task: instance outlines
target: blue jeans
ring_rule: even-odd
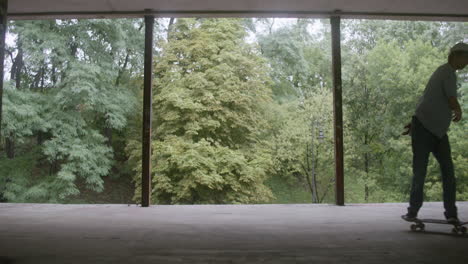
[[[425,128],[416,117],[413,117],[411,127],[411,132],[413,156],[413,175],[410,198],[410,206],[407,212],[417,215],[417,214],[423,203],[423,189],[427,170],[429,155],[432,152],[440,166],[443,185],[443,198],[446,218],[453,217],[457,217],[457,208],[455,204],[456,200],[456,180],[454,174],[454,168],[451,155],[451,151],[449,141],[447,134],[440,138],[434,135]]]

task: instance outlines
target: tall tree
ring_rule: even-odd
[[[271,158],[262,136],[268,124],[264,120],[265,105],[269,103],[271,95],[264,61],[245,42],[245,32],[240,19],[178,19],[172,26],[168,41],[161,44],[161,56],[156,58],[155,72],[156,76],[154,91],[154,122],[155,126],[153,146],[153,181],[154,187],[153,202],[165,204],[191,203],[248,203],[266,201],[271,198],[271,191],[263,184],[267,177]]]
[[[449,33],[451,39],[459,39],[459,34],[456,30],[450,34],[448,28],[456,29],[463,24],[449,23],[370,21],[349,21],[345,25],[345,36],[343,48],[344,66],[343,64],[345,122],[346,126],[345,144],[346,170],[349,177],[347,193],[352,196],[352,201],[405,201],[409,190],[411,175],[411,152],[408,138],[400,136],[402,126],[408,122],[431,74],[439,65],[446,63],[448,47],[454,44],[448,44],[445,39]],[[428,196],[441,198],[438,188],[438,170],[432,161],[428,176]]]
[[[266,29],[255,30],[259,42],[262,55],[266,57],[271,68],[270,75],[274,81],[274,94],[277,102],[285,105],[278,105],[275,110],[273,134],[274,163],[276,175],[293,186],[297,182],[308,189],[314,203],[322,202],[329,192],[333,174],[326,165],[334,161],[330,151],[334,147],[330,144],[332,113],[332,99],[330,90],[331,76],[330,68],[331,58],[328,49],[330,35],[328,29],[318,20],[298,19],[290,23],[273,28],[273,21],[267,20],[260,20],[260,26],[267,24]],[[318,30],[312,31],[309,27],[318,27]]]
[[[132,81],[141,70],[142,20],[50,20],[48,21],[16,21],[11,23],[11,31],[17,38],[15,45],[10,47],[13,63],[12,75],[16,81],[16,89],[10,89],[7,94],[8,108],[5,112],[12,112],[4,130],[8,129],[18,143],[22,141],[21,151],[14,163],[29,155],[28,148],[34,152],[31,163],[38,166],[29,168],[35,173],[23,171],[22,177],[11,177],[16,171],[7,171],[4,175],[10,179],[10,183],[7,198],[12,201],[27,201],[33,199],[44,201],[63,201],[67,196],[79,193],[78,183],[92,190],[103,191],[103,177],[108,175],[114,161],[113,154],[113,147],[123,143],[112,144],[111,140],[112,130],[121,131],[126,127],[128,116],[135,104],[135,91],[139,89]],[[27,138],[38,137],[39,149]],[[20,131],[20,124],[27,123],[28,130]],[[44,123],[31,123],[37,119]],[[44,162],[50,163],[48,170]]]

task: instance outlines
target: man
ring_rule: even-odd
[[[432,152],[439,164],[441,169],[443,188],[443,196],[446,219],[451,223],[458,222],[457,208],[455,204],[456,200],[456,185],[449,141],[447,134],[448,129],[452,120],[456,122],[460,121],[462,117],[462,112],[457,97],[456,70],[464,69],[468,62],[468,44],[464,43],[458,43],[449,50],[448,63],[440,66],[432,75],[427,84],[423,95],[417,107],[411,123],[405,126],[406,130],[402,135],[411,134],[413,157],[413,176],[410,197],[410,203],[407,214],[402,216],[403,220],[413,221],[417,218],[417,214],[423,203],[423,188],[427,169],[429,154]]]

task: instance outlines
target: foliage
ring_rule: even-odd
[[[306,20],[298,19],[297,23],[279,28],[276,30],[263,33],[259,32],[258,40],[262,55],[267,58],[271,69],[270,74],[274,82],[273,89],[276,100],[294,99],[310,96],[317,90],[325,87],[330,89],[331,75],[329,68],[331,60],[330,53],[327,49],[329,38],[329,32],[326,31],[315,34],[311,34],[307,29],[312,20]]]
[[[153,203],[159,204],[332,202],[334,178],[330,37],[329,22],[325,20],[295,19],[173,19],[156,19],[156,40],[154,64],[152,165]],[[11,202],[54,202],[83,201],[82,193],[104,191],[106,176],[125,182],[134,181],[136,202],[140,200],[142,110],[143,20],[120,19],[116,20],[51,20],[10,22],[9,29],[15,41],[5,49],[10,78],[5,83],[0,162],[0,199]],[[400,136],[403,126],[409,121],[431,73],[447,60],[447,51],[454,43],[465,40],[468,23],[368,20],[342,20],[343,93],[346,202],[407,202],[412,174],[410,138]],[[467,111],[468,75],[465,70],[458,73],[460,101],[465,115],[460,123],[452,125],[449,132],[457,180],[457,199],[468,200],[468,164]],[[442,191],[438,165],[431,157],[426,180],[426,200],[440,200]]]
[[[31,148],[35,149],[33,167],[27,170],[18,170],[13,167],[2,176],[7,182],[4,197],[13,202],[26,201],[59,202],[72,195],[78,195],[80,191],[76,184],[78,177],[85,182],[85,187],[98,192],[103,191],[103,177],[108,176],[114,163],[112,140],[112,132],[122,130],[127,126],[127,120],[136,102],[134,94],[135,87],[130,85],[132,75],[140,71],[141,53],[132,50],[132,45],[138,47],[141,40],[141,21],[121,20],[117,22],[109,20],[52,20],[50,21],[16,21],[11,23],[10,28],[17,40],[14,46],[9,47],[8,52],[12,61],[11,78],[15,85],[6,90],[3,134],[7,143],[7,158],[13,165],[28,156]],[[32,195],[23,195],[24,190],[30,190]]]
[[[238,203],[259,202],[271,199],[271,191],[262,184],[268,176],[271,160],[267,143],[262,137],[268,124],[264,120],[265,105],[270,102],[269,82],[263,62],[244,41],[245,33],[240,20],[206,19],[178,19],[172,28],[168,41],[161,44],[161,56],[156,58],[155,72],[156,72],[154,104],[155,129],[153,145],[153,163],[154,203]]]
[[[349,36],[343,49],[345,58],[344,65],[344,105],[346,128],[345,145],[346,171],[349,176],[346,193],[351,201],[398,202],[406,201],[408,197],[411,177],[411,150],[409,137],[400,137],[403,126],[410,121],[419,98],[422,94],[429,77],[438,66],[446,62],[448,47],[454,43],[447,43],[440,34],[447,34],[446,30],[458,28],[464,24],[457,24],[412,22],[352,21],[346,30]],[[429,167],[426,185],[426,200],[441,200],[441,189],[438,165],[432,160]],[[459,141],[464,142],[463,137],[460,133],[451,147],[460,151],[459,158],[454,154],[455,166],[465,167],[466,159],[461,158],[467,153],[457,147]],[[457,169],[456,174],[459,178],[465,177],[465,172]],[[461,40],[455,29],[450,38]],[[457,132],[460,128],[459,124],[454,124],[451,129]],[[459,189],[465,188],[463,182]]]
[[[34,135],[35,132],[40,131],[44,132],[51,127],[47,123],[44,116],[46,102],[46,97],[41,94],[36,94],[25,91],[16,90],[12,87],[11,82],[5,82],[3,103],[4,109],[2,116],[4,123],[2,127],[2,135],[8,135],[10,138],[15,139],[20,143],[24,143],[25,139],[30,136]]]
[[[275,174],[282,178],[285,184],[306,186],[312,196],[311,202],[321,202],[325,199],[330,202],[329,197],[333,195],[332,187],[334,176],[334,167],[329,165],[334,164],[333,155],[333,137],[332,122],[333,118],[331,109],[332,105],[331,101],[332,97],[330,91],[323,90],[318,92],[313,96],[309,97],[304,103],[293,102],[277,107],[275,115],[278,123],[282,123],[276,128],[274,147],[274,162]]]

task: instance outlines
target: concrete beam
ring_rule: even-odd
[[[355,0],[351,1],[347,0],[234,0],[160,0],[156,1],[140,0],[78,0],[16,0],[11,2],[8,16],[14,19],[91,18],[143,17],[145,15],[154,15],[158,17],[185,17],[189,16],[216,17],[297,17],[320,18],[330,18],[337,9],[342,11],[341,18],[394,19],[421,20],[453,20],[468,21],[468,6],[465,0],[444,0],[443,4],[438,0]],[[148,12],[143,10],[153,10]]]

